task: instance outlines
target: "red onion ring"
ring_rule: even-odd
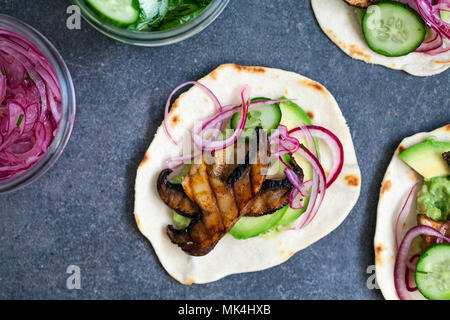
[[[200,149],[216,140],[220,133],[222,127],[223,121],[229,118],[240,109],[242,108],[242,104],[237,106],[233,105],[222,106],[211,90],[204,85],[194,81],[190,81],[181,84],[172,91],[166,103],[165,110],[164,128],[171,141],[177,145],[178,143],[174,138],[170,132],[168,124],[168,113],[170,106],[170,102],[174,94],[183,87],[191,84],[200,86],[210,95],[215,104],[217,109],[217,113],[207,120],[203,122],[196,123],[192,131],[192,137],[195,144],[196,141],[196,146]],[[181,166],[185,161],[189,161],[202,154],[198,152],[191,155],[173,157],[166,161],[166,167],[173,170]],[[251,108],[255,108],[285,101],[293,101],[288,99],[280,99],[276,100],[263,100],[249,103]],[[210,137],[206,139],[204,137],[208,132],[210,130],[215,130],[214,134]],[[219,146],[218,148],[208,151],[216,151],[221,150],[224,146]]]
[[[172,142],[176,145],[178,145],[178,143],[169,130],[168,119],[169,110],[171,105],[171,100],[172,98],[175,94],[177,92],[182,88],[186,86],[191,85],[197,86],[203,89],[211,98],[218,112],[222,112],[222,107],[219,101],[212,91],[204,85],[199,82],[195,81],[189,81],[181,84],[176,87],[170,94],[166,102],[165,108],[164,123],[164,127],[167,134]]]
[[[241,91],[241,101],[242,99],[241,111],[242,115],[238,125],[232,136],[231,136],[225,140],[214,140],[205,142],[202,136],[200,136],[198,131],[193,130],[192,135],[192,139],[194,143],[200,150],[205,151],[216,151],[224,149],[231,145],[235,143],[240,136],[244,130],[247,119],[247,115],[250,104],[250,96],[249,91],[250,89],[248,85],[245,85]]]
[[[301,148],[296,151],[312,165],[313,169],[312,190],[311,189],[310,200],[308,206],[304,214],[302,214],[300,223],[294,229],[298,230],[303,228],[310,224],[315,217],[318,211],[325,196],[326,188],[326,176],[324,170],[319,161],[317,157],[312,154],[307,148]]]
[[[413,256],[412,256],[408,262],[407,264],[408,268],[405,273],[405,279],[406,289],[410,292],[414,292],[418,290],[418,288],[416,287],[412,287],[410,283],[412,282],[411,279],[414,280],[414,278],[410,278],[411,274],[415,272],[415,270],[418,258],[421,256],[417,254]]]
[[[432,35],[430,39],[424,41],[415,51],[416,52],[425,52],[429,51],[434,50],[441,47],[443,44],[443,40],[440,34],[433,28],[431,28]]]
[[[329,130],[323,127],[312,125],[293,129],[289,131],[289,135],[297,138],[298,139],[308,137],[305,132],[308,131],[312,137],[321,139],[327,144],[330,149],[332,153],[333,163],[330,173],[327,179],[327,189],[331,186],[340,174],[342,170],[344,161],[344,152],[342,144],[337,136]],[[307,144],[312,144],[315,151],[315,142],[314,144],[310,138],[311,141]]]
[[[428,26],[429,25],[431,28],[435,28],[440,34],[448,39],[450,38],[450,25],[444,22],[438,14],[442,10],[449,11],[450,4],[438,0],[438,4],[434,7],[431,0],[416,0],[417,9],[422,18]]]
[[[202,123],[197,123],[194,127],[193,132],[197,132],[197,136],[203,137],[207,130],[212,129],[210,128],[217,127],[217,122],[222,122],[227,119],[228,119],[241,109],[242,105],[229,105],[223,108],[223,112],[219,112],[209,119]],[[280,99],[278,100],[264,100],[255,102],[251,102],[249,109],[251,109],[263,106],[290,100],[284,99]]]
[[[297,210],[297,209],[301,209],[304,207],[303,204],[301,200],[305,198],[300,194],[300,193],[297,188],[294,188],[290,194],[290,200],[289,198],[290,208]]]
[[[408,259],[408,255],[410,247],[413,241],[417,236],[422,235],[427,235],[437,237],[442,239],[446,241],[446,242],[450,242],[450,238],[446,237],[439,232],[432,228],[427,226],[416,226],[408,231],[402,241],[398,249],[394,269],[394,282],[396,291],[398,296],[400,300],[409,300],[410,297],[408,291],[405,280],[405,273],[408,269],[406,263]]]
[[[417,187],[417,182],[410,190],[404,204],[403,205],[401,210],[398,215],[395,228],[396,232],[395,231],[396,244],[397,248],[399,247],[401,242],[402,236],[402,232],[407,216],[410,211],[413,200],[413,196]]]
[[[440,15],[440,11],[449,11],[449,4],[438,0],[437,4],[433,5],[431,0],[396,0],[399,2],[405,3],[413,9],[416,10],[424,21],[430,28],[433,34],[431,38],[424,41],[415,51],[416,52],[428,54],[433,56],[450,50],[450,46],[448,43],[448,37],[449,27],[447,23],[443,21]],[[444,40],[445,36],[447,39]]]

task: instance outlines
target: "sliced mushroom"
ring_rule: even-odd
[[[419,214],[417,217],[418,224],[431,227],[447,237],[450,237],[450,220],[446,222],[442,221],[443,222],[436,221],[430,218],[424,214]],[[422,236],[423,240],[423,248],[424,250],[429,247],[437,243],[437,238],[432,236]]]
[[[262,187],[260,191],[256,197],[253,201],[252,206],[245,211],[243,215],[246,216],[260,216],[272,213],[280,209],[289,204],[290,194],[292,190],[293,186],[287,178],[281,180],[265,180]],[[293,158],[290,163],[294,166],[294,170],[301,178],[303,181],[303,173],[302,169],[298,165]]]
[[[188,217],[193,218],[199,215],[200,210],[197,204],[187,197],[185,193],[181,184],[173,184],[168,181],[168,177],[172,171],[167,169],[161,172],[157,182],[157,187],[160,197],[167,205],[178,213],[184,216]]]
[[[362,8],[366,8],[373,4],[384,0],[344,0],[350,5],[356,7]]]

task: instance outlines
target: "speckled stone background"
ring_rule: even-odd
[[[368,289],[366,282],[368,278],[367,268],[374,263],[373,243],[379,187],[386,168],[394,150],[402,138],[416,132],[432,130],[450,121],[448,88],[449,73],[423,78],[353,60],[340,51],[319,29],[308,0],[232,0],[221,16],[203,32],[181,43],[159,48],[143,48],[126,45],[107,38],[82,21],[82,30],[68,30],[65,23],[68,0],[0,0],[0,11],[23,20],[41,31],[60,50],[73,76],[78,98],[77,119],[72,137],[62,157],[48,173],[32,185],[14,193],[0,196],[0,298],[67,299],[170,299],[382,299],[381,291]],[[363,177],[361,196],[356,206],[342,225],[328,236],[279,266],[265,271],[231,276],[207,285],[182,286],[171,278],[160,265],[151,246],[138,231],[133,218],[134,182],[137,166],[163,118],[163,106],[168,94],[180,82],[199,78],[224,62],[275,67],[298,72],[324,84],[335,96],[350,126]],[[81,268],[81,290],[66,290],[66,268],[73,263]]]

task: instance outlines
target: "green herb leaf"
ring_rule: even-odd
[[[24,116],[24,114],[21,114],[18,119],[17,123],[16,124],[17,127],[21,127],[20,126],[23,120]]]

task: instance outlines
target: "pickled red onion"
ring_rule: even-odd
[[[0,181],[6,180],[26,171],[40,159],[49,147],[56,133],[61,117],[61,93],[56,75],[48,60],[34,44],[15,33],[5,30],[0,30]]]

